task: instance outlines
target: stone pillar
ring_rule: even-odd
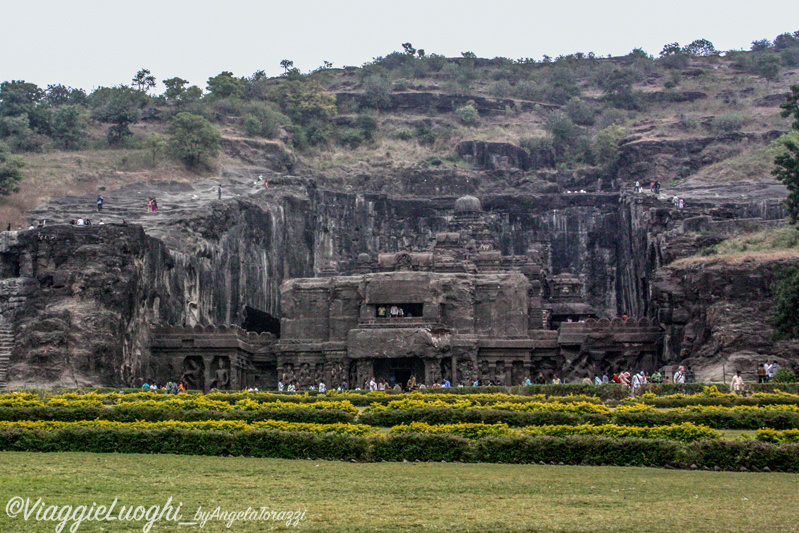
[[[242,367],[242,361],[240,356],[236,355],[229,357],[230,365],[230,375],[229,379],[228,390],[239,390],[243,388],[242,385],[244,378],[244,373]]]
[[[452,355],[451,360],[451,375],[450,379],[453,387],[457,386],[457,377],[458,379],[457,370],[457,363],[458,363],[456,355]]]
[[[435,368],[435,364],[439,361],[434,359],[424,359],[425,377],[424,382],[426,386],[430,387],[438,374]]]
[[[369,380],[373,376],[374,372],[373,361],[370,359],[366,360],[357,360],[357,384],[351,384],[349,388],[354,388],[363,386],[364,382]]]

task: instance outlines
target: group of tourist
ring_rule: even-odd
[[[166,394],[176,394],[187,391],[186,383],[182,382],[178,383],[176,382],[170,381],[164,386],[159,388],[159,387],[155,382],[151,384],[145,382],[142,386],[142,390],[145,391],[155,392],[162,391]]]
[[[764,364],[758,364],[757,371],[758,379],[758,383],[766,383],[772,379],[777,372],[781,367],[776,360],[772,361],[769,361]]]
[[[652,180],[649,188],[651,193],[656,195],[660,195],[661,185],[658,180]],[[634,192],[637,194],[643,193],[644,189],[639,180],[635,182]]]
[[[379,306],[377,309],[377,318],[397,318],[412,317],[412,313],[408,312],[407,315],[404,309],[396,305],[389,306],[391,307],[383,306]]]
[[[418,383],[415,375],[411,375],[403,389],[402,383],[396,382],[392,377],[393,384],[384,378],[376,379],[373,377],[364,381],[361,386],[357,386],[352,390],[381,391],[386,391],[390,390],[399,391],[405,391],[409,392],[415,390],[424,389],[428,386],[423,383]],[[277,386],[278,392],[297,392],[304,389],[302,388],[299,381],[289,381],[287,385],[281,378]],[[327,391],[328,387],[322,379],[317,385],[311,384],[305,390],[323,393]],[[430,388],[450,388],[452,385],[448,379],[444,378],[433,383]],[[345,391],[350,390],[348,382],[344,380],[334,387],[336,391]]]

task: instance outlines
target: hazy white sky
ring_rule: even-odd
[[[457,56],[468,49],[481,57],[535,57],[593,51],[598,55],[622,55],[639,46],[655,57],[666,43],[678,41],[682,46],[698,38],[710,39],[719,50],[748,49],[751,41],[799,30],[799,0],[668,0],[541,1],[473,0],[403,0],[392,2],[377,0],[284,0],[230,0],[224,1],[144,0],[120,2],[116,0],[1,0],[0,7],[0,80],[23,79],[44,87],[53,82],[86,89],[128,83],[138,69],[149,68],[159,81],[178,75],[205,89],[206,79],[226,69],[241,77],[262,69],[272,76],[281,73],[280,60],[289,58],[304,73],[330,60],[335,66],[358,65],[395,50],[408,41],[430,53]]]

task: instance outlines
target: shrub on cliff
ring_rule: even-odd
[[[242,109],[242,128],[249,136],[258,136],[273,139],[279,136],[281,127],[290,123],[290,119],[269,104],[257,102],[245,104]]]
[[[466,105],[459,107],[454,111],[461,123],[467,126],[472,126],[476,125],[479,117],[479,115],[473,101],[469,101]]]
[[[364,80],[363,87],[364,106],[376,109],[387,109],[391,107],[392,103],[391,91],[392,91],[391,83],[385,76],[373,75],[368,77]]]
[[[775,158],[775,168],[772,173],[776,178],[787,186],[789,194],[785,204],[792,223],[797,224],[799,220],[799,139],[796,132],[799,131],[799,84],[791,86],[791,92],[787,97],[785,102],[781,104],[782,111],[781,115],[786,118],[793,116],[794,120],[791,126],[795,132],[784,135],[778,140],[781,150]]]
[[[170,150],[175,158],[183,162],[187,168],[196,168],[210,163],[218,154],[221,136],[218,130],[203,117],[182,111],[175,116],[168,128],[170,138],[168,142]]]
[[[22,179],[22,169],[24,165],[21,159],[9,156],[0,151],[0,195],[7,195],[18,190],[17,184]]]

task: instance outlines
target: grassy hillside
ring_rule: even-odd
[[[789,36],[747,52],[710,53],[687,47],[666,52],[657,59],[638,49],[623,57],[603,58],[577,54],[542,61],[476,58],[467,53],[458,58],[394,52],[361,67],[321,68],[305,75],[293,70],[278,78],[266,78],[260,72],[243,78],[227,72],[209,78],[207,92],[177,82],[164,94],[154,95],[142,89],[99,89],[92,93],[4,84],[0,92],[0,149],[20,157],[25,164],[19,192],[1,201],[0,222],[19,222],[24,211],[53,195],[94,193],[142,180],[189,180],[215,173],[225,166],[254,166],[231,150],[188,170],[162,147],[155,150],[152,139],[169,140],[168,126],[179,111],[205,117],[220,131],[223,140],[270,139],[294,154],[303,170],[344,185],[357,184],[356,176],[385,173],[430,164],[464,173],[469,168],[453,150],[464,139],[510,143],[524,148],[533,159],[533,173],[589,173],[613,178],[618,171],[615,158],[621,144],[699,139],[734,133],[750,134],[710,147],[700,168],[687,178],[700,182],[722,182],[769,178],[773,156],[767,149],[768,140],[788,129],[777,108],[789,87],[799,81],[799,39]],[[129,105],[133,118],[123,126],[131,134],[107,138],[106,133],[116,127],[113,103]],[[9,107],[15,90],[24,96],[22,105]],[[658,175],[667,182],[674,174],[665,166]],[[77,117],[70,123],[64,110],[72,110]]]

